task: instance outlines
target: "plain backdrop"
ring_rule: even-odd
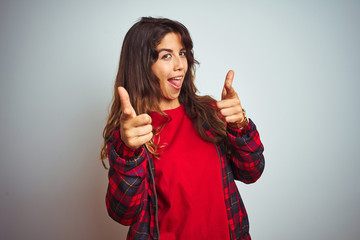
[[[253,240],[341,239],[346,240],[360,239],[360,195],[359,178],[360,158],[358,153],[360,129],[359,125],[360,21],[360,0],[301,0],[166,1],[157,0],[147,1],[110,1],[0,0],[0,131],[1,135],[0,198],[0,238],[4,240],[21,239],[126,239],[127,228],[108,218],[104,201],[107,185],[107,173],[98,159],[102,141],[102,134],[112,93],[123,38],[129,28],[142,16],[166,17],[180,21],[189,29],[194,42],[195,57],[201,64],[197,71],[196,84],[201,94],[209,94],[219,100],[226,73],[230,68],[235,71],[234,85],[249,116],[256,123],[265,147],[266,168],[262,178],[253,185],[237,184],[248,211]]]

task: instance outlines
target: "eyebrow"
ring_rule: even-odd
[[[173,52],[173,50],[171,49],[163,48],[159,50],[158,53],[163,52],[161,51]],[[179,50],[182,51],[186,50],[186,48],[182,48],[182,49]]]

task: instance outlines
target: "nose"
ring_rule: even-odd
[[[185,57],[181,56],[178,56],[174,57],[173,66],[174,64],[174,70],[183,70],[185,65],[187,61]]]

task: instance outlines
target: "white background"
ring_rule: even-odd
[[[107,185],[107,174],[98,159],[102,141],[102,131],[105,124],[123,38],[128,29],[142,16],[166,17],[180,21],[188,28],[193,38],[195,55],[201,64],[198,69],[196,82],[201,94],[209,94],[219,99],[227,70],[235,69],[234,84],[245,108],[258,127],[265,149],[266,168],[262,177],[255,185],[238,184],[250,218],[250,230],[254,240],[340,239],[345,240],[360,239],[360,195],[359,178],[360,158],[358,152],[360,130],[359,126],[360,16],[360,2],[347,0],[317,0],[293,1],[289,0],[187,1],[80,1],[0,0],[0,7],[0,144],[1,163],[0,172],[0,225],[1,239],[126,239],[127,228],[116,223],[107,216],[104,199]]]

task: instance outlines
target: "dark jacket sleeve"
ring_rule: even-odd
[[[147,174],[148,176],[147,157],[146,150],[144,146],[134,149],[128,148],[121,140],[119,131],[117,129],[112,135],[107,145],[108,159],[109,159],[110,167],[108,175],[109,181],[106,197],[106,205],[109,216],[118,222],[125,225],[129,225],[136,221],[142,208],[144,205],[148,187]]]
[[[264,148],[261,142],[259,134],[254,123],[249,118],[249,124],[245,128],[241,129],[237,129],[227,126],[228,136],[231,146],[231,156],[233,172],[236,179],[241,181],[245,183],[253,183],[259,179],[264,169],[264,158],[263,154]]]

